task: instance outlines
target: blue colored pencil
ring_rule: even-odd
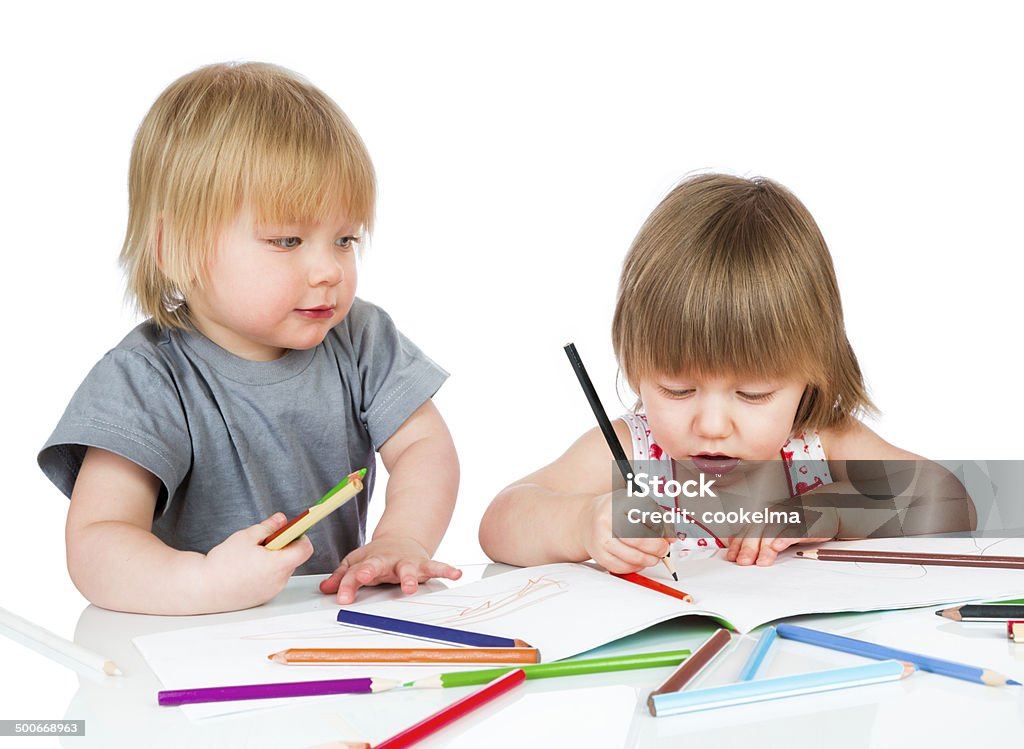
[[[651,712],[657,717],[686,713],[838,689],[892,681],[903,678],[914,672],[914,666],[897,661],[888,660],[859,666],[767,679],[748,681],[703,689],[659,694],[652,696],[650,703]]]
[[[950,677],[983,684],[990,686],[1021,685],[1016,681],[1010,680],[1005,676],[993,671],[912,652],[897,649],[868,642],[789,624],[779,624],[776,628],[778,636],[784,638],[843,652],[875,659],[895,659],[912,663],[919,669]]]
[[[769,651],[776,637],[776,627],[772,626],[764,630],[747,660],[739,677],[739,681],[749,681],[753,679]]]
[[[492,647],[509,648],[530,646],[522,640],[477,633],[433,625],[342,609],[338,612],[337,621],[345,625],[402,635],[415,638],[473,647]]]

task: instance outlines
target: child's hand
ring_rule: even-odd
[[[612,499],[614,493],[607,493],[596,497],[583,514],[577,524],[582,545],[593,560],[610,572],[620,574],[634,572],[659,564],[660,560],[667,554],[670,544],[669,540],[664,538],[616,538],[613,534]]]
[[[760,566],[770,566],[775,562],[779,554],[792,545],[800,543],[819,543],[832,540],[839,531],[839,517],[834,508],[815,506],[813,510],[822,516],[814,522],[811,529],[817,536],[806,538],[800,536],[800,530],[796,526],[777,524],[771,525],[761,524],[745,526],[739,534],[730,538],[727,550],[726,559],[742,566],[756,564]],[[792,510],[794,506],[783,503],[770,508],[772,510]],[[831,531],[831,535],[821,536],[816,534],[827,533]]]
[[[340,604],[353,603],[359,587],[387,583],[400,583],[404,594],[414,594],[421,583],[433,578],[458,579],[462,574],[461,570],[444,563],[432,560],[424,547],[413,538],[396,536],[376,539],[350,553],[333,573],[319,585],[321,592],[327,594],[338,592],[336,600]]]
[[[273,551],[259,545],[265,538],[288,523],[284,513],[276,513],[266,520],[236,532],[208,552],[203,567],[203,581],[216,587],[218,599],[226,604],[223,610],[247,608],[265,603],[282,590],[295,569],[309,559],[313,552],[313,545],[305,535],[279,550]]]

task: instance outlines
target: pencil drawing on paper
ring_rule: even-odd
[[[457,590],[432,593],[428,600],[404,599],[402,604],[422,606],[422,613],[415,618],[419,622],[443,626],[468,626],[505,617],[569,592],[572,583],[563,576],[542,574],[508,590],[486,595],[468,595]],[[339,627],[334,621],[324,626],[299,630],[292,629],[283,631],[263,632],[240,636],[244,640],[274,640],[286,637],[293,640],[333,640],[365,636],[365,630]]]
[[[425,621],[443,626],[473,624],[494,620],[534,606],[570,591],[571,585],[568,580],[554,575],[530,576],[525,583],[509,590],[490,595],[466,595],[457,589],[449,592],[432,594],[429,601],[423,601],[422,605],[433,609],[442,608],[426,616]],[[409,605],[417,605],[422,603],[414,599],[407,599]]]

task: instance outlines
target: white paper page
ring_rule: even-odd
[[[1024,595],[1024,570],[819,561],[797,557],[794,552],[802,549],[827,548],[1024,557],[1024,539],[930,539],[917,538],[850,541],[792,547],[771,567],[741,566],[725,561],[724,549],[709,558],[676,560],[680,582],[674,583],[662,565],[644,571],[645,575],[695,596],[694,609],[716,612],[743,633],[761,624],[797,614],[882,610]]]
[[[723,553],[708,559],[683,560],[678,566],[681,579],[677,586],[695,596],[692,606],[580,564],[558,564],[516,570],[460,587],[412,597],[347,607],[365,612],[525,640],[540,650],[544,663],[569,657],[680,615],[705,614],[725,618],[743,633],[765,622],[799,614],[887,609],[1024,595],[1024,574],[1015,570],[826,562],[795,558],[791,552],[771,567],[741,567],[725,561]],[[336,623],[334,609],[280,617],[183,630],[136,638],[134,642],[167,689],[370,676],[407,680],[457,668],[445,666],[284,666],[267,661],[268,654],[291,647],[420,647],[424,641],[348,628]],[[916,539],[832,543],[837,547],[1024,556],[1024,540]],[[190,719],[274,706],[271,700],[183,706]],[[672,583],[662,567],[644,573]]]
[[[513,571],[461,587],[403,599],[345,607],[354,610],[525,640],[540,649],[543,662],[570,657],[679,614],[681,602],[611,577],[592,568],[575,564],[558,564]],[[336,608],[306,613],[185,629],[138,637],[133,641],[166,689],[364,677],[369,676],[406,680],[462,669],[449,664],[386,666],[286,666],[268,661],[267,655],[289,648],[330,647],[422,647],[425,641],[347,627],[336,622]],[[276,706],[283,700],[254,700],[186,705],[180,707],[189,718],[196,719]],[[629,617],[609,615],[629,611]],[[358,695],[350,699],[366,699],[374,696]]]

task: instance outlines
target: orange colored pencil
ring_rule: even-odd
[[[274,662],[288,665],[303,664],[359,663],[448,663],[471,664],[535,664],[540,662],[540,652],[534,648],[292,648],[269,655],[268,659]]]
[[[611,573],[616,577],[681,600],[687,603],[693,603],[694,600],[692,595],[666,585],[652,579],[636,573],[629,573],[621,574]]]

